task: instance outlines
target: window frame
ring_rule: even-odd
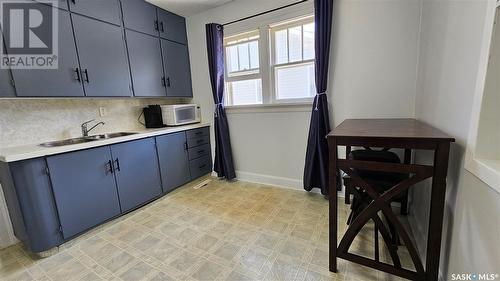
[[[271,79],[270,80],[272,89],[271,93],[272,103],[302,103],[313,102],[314,96],[311,97],[287,99],[278,99],[278,92],[276,80],[276,69],[309,64],[310,63],[315,64],[315,58],[311,59],[290,62],[290,50],[289,52],[290,41],[289,28],[306,25],[310,23],[314,23],[314,15],[306,15],[302,17],[293,19],[270,25],[268,30],[270,41],[269,51],[270,55],[270,61],[269,63]],[[276,32],[280,31],[286,29],[287,31],[287,36],[288,62],[277,64],[276,61],[276,53],[275,49],[276,43]],[[302,58],[304,58],[304,42],[303,29],[302,32]]]
[[[260,79],[261,81],[261,95],[262,105],[264,102],[264,98],[262,80],[262,72],[261,49],[261,34],[259,29],[254,29],[248,31],[229,36],[224,37],[224,49],[225,66],[224,68],[225,84],[224,86],[226,91],[224,97],[224,102],[225,106],[240,106],[238,105],[233,105],[233,97],[232,82],[246,81]],[[228,70],[227,59],[227,48],[233,46],[237,46],[243,43],[255,42],[257,40],[259,51],[259,67],[252,69],[233,72],[237,75],[230,75]],[[230,44],[226,41],[239,41],[243,39],[249,38],[259,36],[258,38],[240,42]],[[227,101],[231,101],[231,105],[227,105]],[[250,52],[249,55],[249,62],[251,65],[250,58]],[[261,105],[256,103],[255,105]],[[238,58],[239,60],[239,53]]]
[[[237,46],[245,43],[249,44],[253,42],[257,42],[259,49],[259,56],[260,58],[260,33],[258,29],[251,31],[245,32],[237,35],[225,37],[224,40],[224,57],[226,62],[228,55],[227,50],[228,47]],[[246,70],[241,70],[234,72],[229,72],[227,65],[225,62],[225,78],[226,82],[240,81],[244,80],[257,79],[259,78],[251,78],[254,77],[260,76],[261,63],[259,57],[259,67]],[[250,66],[251,67],[251,61],[250,46],[248,55]],[[259,36],[256,38],[247,40],[239,42],[240,40],[254,37]],[[227,40],[238,41],[235,43],[226,43]],[[239,53],[237,58],[240,59]]]
[[[235,109],[240,108],[247,110],[248,108],[259,107],[274,108],[282,106],[300,106],[309,109],[309,106],[313,103],[314,97],[295,99],[277,99],[277,95],[274,68],[274,59],[271,57],[274,56],[271,29],[278,26],[282,27],[285,23],[294,26],[306,24],[314,21],[313,6],[306,4],[306,7],[297,7],[297,10],[284,14],[275,14],[253,20],[246,21],[245,23],[232,25],[226,28],[226,34],[224,38],[224,55],[226,59],[226,42],[229,40],[233,41],[237,38],[244,38],[249,36],[253,32],[259,32],[258,44],[259,48],[259,73],[250,73],[245,75],[229,77],[227,64],[225,64],[225,86],[226,92],[224,100],[226,108],[231,108]],[[226,102],[232,101],[232,93],[229,89],[230,82],[239,81],[250,80],[253,79],[261,79],[261,88],[262,102],[258,104],[234,105]],[[314,63],[315,59],[308,60],[290,63],[289,65],[309,63]],[[285,66],[285,64],[275,65],[278,66]]]

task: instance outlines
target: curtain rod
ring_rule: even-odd
[[[240,19],[223,24],[222,26],[224,26],[247,20],[252,18],[267,14],[273,12],[283,9],[293,6],[309,1],[310,0],[303,0],[293,3],[280,7],[270,10],[263,12],[250,16]]]

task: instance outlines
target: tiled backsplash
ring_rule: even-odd
[[[168,99],[129,99],[24,99],[0,100],[0,147],[7,147],[39,143],[48,141],[81,136],[80,124],[89,120],[104,121],[106,125],[97,127],[93,133],[98,133],[137,130],[145,128],[137,121],[143,107],[150,104],[168,104],[183,103],[182,100]],[[106,117],[99,117],[99,107],[105,107],[107,112]]]

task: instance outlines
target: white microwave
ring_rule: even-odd
[[[161,106],[162,111],[162,115],[165,125],[170,126],[177,126],[201,122],[200,109],[197,104],[180,104],[178,105],[165,105]]]

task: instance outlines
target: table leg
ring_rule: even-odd
[[[329,138],[329,161],[330,165],[329,170],[329,268],[331,272],[337,272],[337,219],[338,221],[337,214],[338,203],[337,200],[338,195],[337,186],[337,153],[337,144],[335,138]]]
[[[434,157],[434,171],[432,185],[430,211],[430,215],[427,246],[426,269],[426,280],[438,280],[440,259],[441,242],[443,222],[445,198],[446,194],[446,179],[448,167],[448,161],[450,145],[448,142],[443,142],[438,144]]]

